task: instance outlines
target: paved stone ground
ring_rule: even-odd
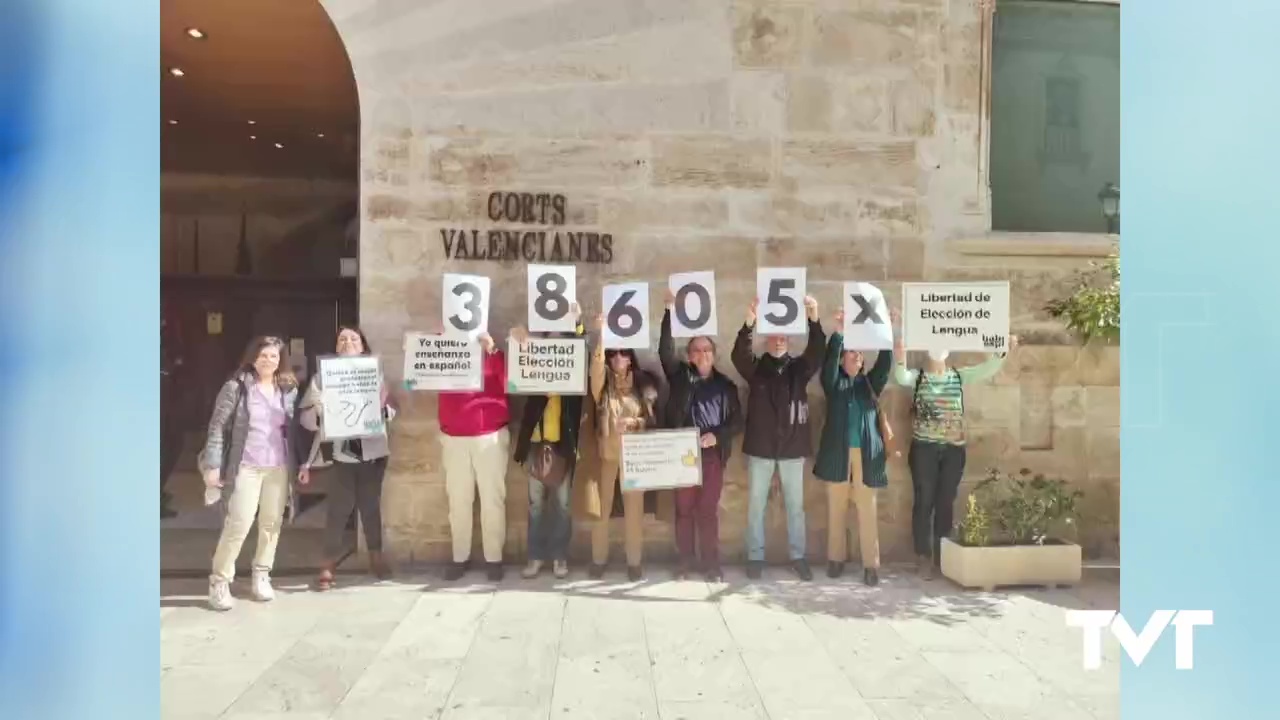
[[[426,573],[374,585],[357,576],[343,577],[343,587],[324,595],[305,591],[305,578],[277,580],[280,598],[266,606],[242,598],[232,612],[220,614],[203,609],[204,582],[177,579],[161,584],[161,716],[167,720],[206,718],[245,720],[514,720],[562,718],[589,720],[733,720],[747,718],[782,720],[904,720],[1107,719],[1119,717],[1119,650],[1106,646],[1101,671],[1082,671],[1080,632],[1063,626],[1065,608],[1117,608],[1118,578],[1099,576],[1074,589],[987,593],[963,592],[943,579],[925,583],[904,571],[888,571],[880,587],[871,590],[852,578],[799,583],[778,568],[756,583],[732,568],[726,585],[665,581],[653,567],[650,579],[634,585],[614,578],[524,581],[513,575],[495,588],[473,575],[453,587]]]

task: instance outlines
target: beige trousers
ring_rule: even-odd
[[[602,459],[600,463],[599,488],[601,516],[592,526],[592,562],[597,565],[607,565],[609,553],[609,528],[614,496],[620,484],[619,460]],[[626,561],[629,567],[639,567],[642,562],[642,536],[644,512],[644,492],[623,492],[624,521],[624,545]]]
[[[847,543],[847,520],[851,503],[856,508],[861,558],[864,568],[878,569],[880,565],[878,538],[877,491],[863,483],[861,454],[859,449],[851,449],[849,464],[849,481],[842,483],[827,483],[828,507],[828,562],[845,562],[848,554]]]
[[[258,524],[257,544],[252,566],[253,570],[270,571],[273,566],[285,508],[288,502],[289,482],[285,468],[261,468],[241,467],[235,478],[233,490],[227,501],[227,511],[212,563],[212,578],[231,582],[234,578],[236,561],[256,517]]]
[[[477,491],[480,499],[482,541],[485,561],[491,563],[502,563],[506,532],[506,474],[508,466],[509,433],[507,427],[493,433],[472,437],[454,437],[440,434],[449,510],[453,560],[460,563],[470,559],[473,533],[473,508]]]

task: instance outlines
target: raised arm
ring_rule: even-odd
[[[893,355],[889,351],[882,350],[877,353],[876,361],[867,374],[870,383],[875,394],[878,395],[882,393],[885,387],[888,382],[891,369],[895,366]]]
[[[738,333],[731,354],[731,361],[740,376],[749,381],[755,372],[756,360],[752,349],[754,324],[744,324]]]
[[[589,383],[592,398],[596,403],[600,402],[606,381],[605,350],[602,339],[599,332],[603,326],[603,316],[597,316],[593,323],[597,332],[596,344],[592,350],[589,371]]]
[[[829,396],[835,391],[840,369],[841,355],[843,351],[843,340],[841,332],[834,332],[828,340],[826,351],[822,362],[820,380],[824,392]]]
[[[669,378],[673,377],[679,372],[681,363],[676,356],[675,346],[671,326],[671,308],[669,304],[664,313],[661,323],[660,339],[658,349],[659,358],[665,375]]]
[[[994,354],[986,360],[976,365],[956,369],[963,385],[968,385],[982,382],[995,376],[1001,369],[1008,353]],[[1010,336],[1010,353],[1016,349],[1018,342],[1017,336]]]

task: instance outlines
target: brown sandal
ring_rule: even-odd
[[[320,572],[314,583],[315,590],[320,592],[327,591],[333,588],[335,583],[333,572],[330,568],[323,568]]]

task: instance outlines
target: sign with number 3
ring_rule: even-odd
[[[576,319],[570,311],[572,305],[576,303],[576,268],[571,265],[552,266],[530,264],[528,268],[528,330],[532,332],[574,332]]]
[[[649,292],[647,283],[627,283],[603,286],[603,306],[605,310],[605,320],[602,332],[602,340],[606,349],[647,349],[649,345]]]
[[[455,274],[444,274],[442,292],[442,319],[445,336],[473,339],[487,331],[490,299],[490,279],[486,277]]]

